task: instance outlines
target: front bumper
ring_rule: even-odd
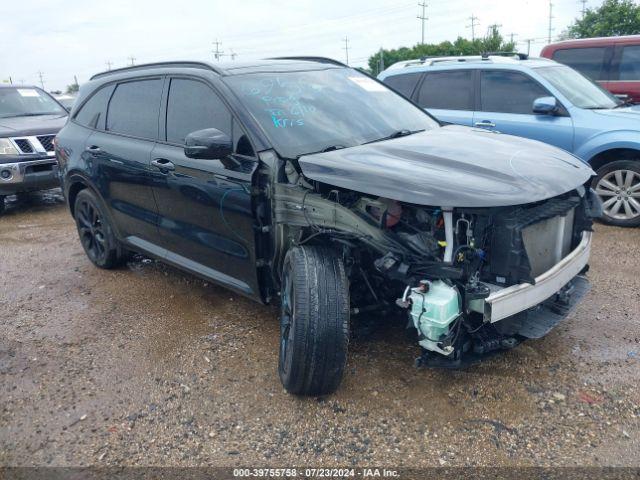
[[[583,270],[588,264],[592,239],[592,232],[585,231],[582,235],[582,239],[578,246],[553,267],[536,277],[534,284],[523,283],[505,288],[490,286],[492,292],[489,297],[485,299],[482,306],[478,304],[472,305],[472,309],[484,314],[484,321],[493,323],[520,313],[542,303],[558,292]]]
[[[42,159],[0,164],[0,195],[9,195],[17,193],[52,188],[60,186],[60,182],[58,172],[58,165],[55,158]]]

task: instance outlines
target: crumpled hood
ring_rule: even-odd
[[[27,116],[4,118],[0,118],[0,137],[14,136],[24,136],[44,134],[56,133],[66,124],[67,115],[57,115],[49,115]]]
[[[452,125],[396,139],[300,157],[299,163],[303,173],[307,178],[330,185],[413,204],[452,207],[492,207],[525,204],[550,198],[572,190],[585,183],[594,173],[589,166],[567,152],[537,141],[460,126]]]

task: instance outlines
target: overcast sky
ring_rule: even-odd
[[[0,80],[39,84],[38,72],[42,71],[46,90],[65,89],[75,74],[81,84],[94,73],[108,69],[106,62],[112,62],[112,68],[126,66],[134,56],[137,63],[176,59],[213,60],[214,41],[219,41],[224,61],[231,61],[229,54],[236,53],[235,61],[285,55],[321,55],[345,61],[344,38],[348,37],[349,63],[354,66],[365,66],[368,57],[381,47],[392,48],[414,45],[420,41],[421,29],[419,1],[347,0],[248,0],[244,1],[192,0],[171,1],[157,0],[2,0],[0,31]],[[478,16],[477,36],[484,35],[489,25],[498,23],[504,36],[515,33],[520,51],[526,51],[525,39],[532,38],[531,53],[536,55],[547,42],[549,2],[545,0],[427,0],[426,43],[453,40],[459,36],[471,37],[470,15]],[[579,0],[553,0],[553,35],[557,36],[581,12],[582,4]],[[587,7],[597,7],[603,0],[587,0]]]

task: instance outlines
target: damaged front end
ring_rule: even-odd
[[[580,185],[565,193],[527,204],[476,207],[448,205],[425,205],[379,197],[306,178],[292,161],[283,162],[271,186],[270,203],[275,223],[273,232],[274,252],[273,265],[280,265],[285,253],[292,245],[331,244],[340,252],[349,277],[352,314],[406,310],[409,326],[416,329],[422,353],[418,360],[419,365],[458,367],[490,352],[513,347],[526,338],[536,338],[545,334],[566,315],[589,288],[582,274],[587,270],[593,218],[600,215],[600,203],[594,192]]]

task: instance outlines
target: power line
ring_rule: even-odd
[[[349,44],[348,38],[346,35],[343,40],[345,45],[343,48],[344,48],[346,57],[346,64],[349,65],[349,47],[348,42]]]
[[[552,27],[553,11],[553,3],[549,1],[549,13],[548,34],[548,43],[551,43],[552,33],[553,28]]]
[[[417,18],[421,20],[421,44],[423,44],[424,46],[425,36],[425,21],[429,18],[425,16],[426,11],[426,7],[429,5],[427,3],[423,1],[422,3],[418,3],[418,6],[422,7],[422,14],[417,16]]]
[[[471,24],[467,26],[467,28],[471,28],[472,36],[472,41],[475,40],[475,27],[479,25],[479,18],[473,14],[472,15],[472,16],[468,18],[471,20]]]

